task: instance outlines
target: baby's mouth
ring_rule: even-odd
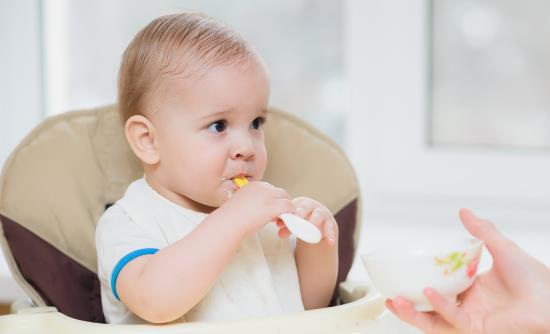
[[[229,178],[224,178],[223,181],[229,181],[230,185],[229,189],[226,189],[226,195],[227,199],[231,198],[232,195],[240,188],[245,184],[252,181],[253,180],[252,176],[240,174]]]
[[[249,175],[242,174],[238,174],[228,178],[223,178],[222,181],[230,181],[233,185],[237,186],[235,182],[237,181],[238,183],[241,179],[243,182],[249,181],[247,182],[251,182],[253,181],[253,177]],[[246,181],[245,180],[246,178]]]
[[[247,175],[238,175],[231,178],[231,179],[234,184],[239,188],[253,180],[251,176]]]

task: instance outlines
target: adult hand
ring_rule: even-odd
[[[417,312],[409,301],[401,297],[386,300],[386,307],[402,320],[428,333],[550,333],[550,269],[526,253],[513,242],[500,234],[492,223],[477,217],[468,209],[461,209],[459,215],[466,229],[475,237],[483,241],[493,259],[493,266],[489,271],[479,275],[470,288],[458,296],[458,304],[448,300],[432,288],[425,288],[424,293],[434,308],[434,312]]]

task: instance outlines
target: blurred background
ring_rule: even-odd
[[[24,136],[43,119],[61,112],[113,103],[116,95],[116,80],[121,54],[135,33],[156,16],[186,10],[202,11],[231,25],[257,47],[270,68],[272,81],[272,105],[297,115],[322,130],[343,147],[353,164],[361,184],[363,200],[363,223],[358,255],[379,247],[394,245],[415,238],[439,238],[466,234],[457,217],[459,207],[469,207],[482,216],[491,220],[529,252],[550,266],[550,2],[543,0],[320,0],[239,1],[205,0],[188,1],[103,0],[0,0],[0,166]],[[4,260],[0,256],[0,303],[6,304],[23,294],[12,279]],[[348,278],[355,280],[369,279],[358,258]],[[481,264],[482,270],[490,267],[490,258],[485,254]]]

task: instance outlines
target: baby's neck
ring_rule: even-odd
[[[217,208],[204,205],[193,200],[185,196],[172,191],[164,186],[159,182],[156,181],[154,177],[148,176],[146,172],[144,177],[149,186],[156,192],[161,196],[167,200],[181,207],[195,211],[209,214]]]

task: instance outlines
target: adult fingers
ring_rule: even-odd
[[[455,302],[449,300],[444,297],[435,290],[431,288],[427,288],[423,291],[428,300],[434,308],[434,311],[441,315],[452,327],[455,327],[464,331],[470,327],[469,318],[467,314],[457,306]]]
[[[463,224],[468,231],[475,237],[483,241],[487,244],[492,242],[493,240],[503,238],[499,232],[493,224],[486,220],[480,218],[475,215],[469,210],[464,208],[459,210],[459,216]]]
[[[506,267],[514,267],[513,263],[523,262],[527,256],[514,242],[508,239],[498,231],[496,227],[490,222],[475,216],[469,209],[461,209],[459,215],[466,229],[475,237],[483,241],[488,250],[491,254],[494,262],[497,267],[501,267],[503,265]]]
[[[415,310],[412,303],[401,297],[397,297],[392,301],[392,305],[390,309],[399,319],[412,325],[427,333],[439,334],[450,333],[452,329],[448,323],[437,314],[431,313],[419,312]]]
[[[387,309],[391,311],[391,312],[397,316],[397,311],[393,305],[393,301],[389,298],[385,300],[385,305]]]

